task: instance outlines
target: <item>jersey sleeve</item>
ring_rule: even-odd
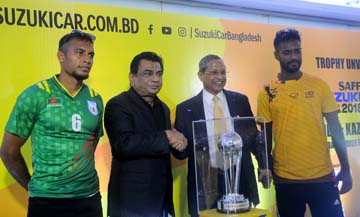
[[[323,113],[327,113],[337,111],[339,110],[339,106],[337,104],[334,96],[329,86],[323,81],[322,82],[322,111]]]
[[[35,86],[32,86],[20,94],[10,115],[9,119],[5,128],[5,131],[11,133],[20,137],[23,139],[27,139],[30,135],[38,117],[39,111],[39,98],[37,94],[39,93],[39,88]]]
[[[264,117],[265,119],[265,123],[268,123],[272,121],[270,109],[269,104],[269,100],[266,92],[263,88],[263,90],[259,92],[257,100],[257,116],[260,117]],[[260,121],[261,121],[261,119],[257,120]]]

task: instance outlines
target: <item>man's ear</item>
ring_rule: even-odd
[[[63,63],[65,60],[65,53],[64,52],[59,50],[57,53],[57,57],[60,63]]]
[[[129,73],[129,78],[130,84],[133,88],[135,76],[133,73]]]
[[[203,77],[204,73],[199,71],[198,73],[198,77],[200,81],[203,81]]]
[[[279,55],[278,51],[274,51],[274,55],[275,59],[279,61]]]

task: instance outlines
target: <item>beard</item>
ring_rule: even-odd
[[[285,71],[289,73],[293,73],[298,72],[301,66],[302,62],[301,60],[292,60],[294,61],[286,62],[280,61],[281,68]],[[292,64],[293,64],[295,63],[298,65],[296,66],[292,66]]]
[[[86,80],[89,76],[88,72],[87,74],[81,74],[74,72],[70,75],[73,77],[77,80],[79,81]]]

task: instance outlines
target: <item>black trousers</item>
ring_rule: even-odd
[[[103,217],[102,212],[101,197],[100,192],[90,197],[78,198],[55,198],[33,197],[29,198],[28,212],[27,217]]]
[[[344,216],[341,202],[338,189],[336,184],[332,182],[326,182],[324,183],[302,183],[280,184],[275,184],[278,211],[281,217],[304,217],[305,212],[307,203],[309,207],[313,217],[342,217]]]

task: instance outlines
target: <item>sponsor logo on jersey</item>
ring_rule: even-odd
[[[298,97],[299,93],[293,93],[289,94],[290,97],[294,99]]]
[[[50,107],[59,107],[63,105],[62,102],[62,98],[58,97],[50,97],[52,98],[48,98],[48,102],[47,106]]]
[[[88,106],[88,108],[91,114],[95,115],[94,116],[98,115],[98,111],[96,102],[94,101],[87,100]]]
[[[313,98],[314,96],[314,91],[308,90],[310,91],[305,91],[305,98]]]

